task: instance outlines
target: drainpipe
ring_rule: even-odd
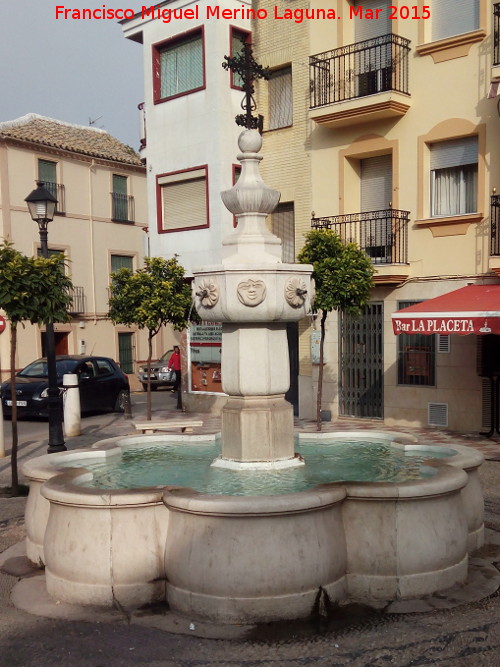
[[[93,217],[93,200],[92,177],[93,171],[95,168],[95,162],[93,158],[89,170],[89,199],[90,213],[89,217],[90,245],[91,275],[91,287],[94,318],[94,326],[97,322],[96,289],[95,272],[94,237],[94,231],[93,226],[94,222]]]

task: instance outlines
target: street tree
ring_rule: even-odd
[[[374,269],[370,259],[355,243],[343,243],[339,236],[332,230],[312,230],[306,236],[306,242],[298,257],[298,262],[313,265],[313,276],[315,283],[314,312],[321,311],[320,326],[320,354],[316,411],[317,431],[321,430],[322,387],[323,383],[325,327],[327,316],[333,310],[355,315],[359,315],[363,307],[367,304],[373,284]]]
[[[184,269],[178,262],[176,257],[165,259],[157,257],[146,257],[144,267],[134,272],[127,268],[123,268],[111,274],[111,280],[109,306],[109,316],[115,324],[122,324],[148,330],[147,387],[147,419],[151,421],[151,379],[152,340],[164,325],[171,324],[174,329],[180,331],[187,327],[192,305],[191,290],[184,277]]]
[[[71,302],[72,282],[65,272],[65,259],[62,253],[47,258],[41,257],[28,257],[16,250],[9,241],[4,240],[0,246],[0,306],[5,312],[10,325],[10,378],[12,401],[12,417],[11,421],[12,433],[11,467],[12,475],[12,494],[17,495],[19,491],[17,458],[18,448],[17,408],[15,397],[15,375],[18,325],[27,321],[39,325],[48,322],[67,322],[70,318],[68,309]]]

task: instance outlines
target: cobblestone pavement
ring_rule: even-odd
[[[18,578],[0,572],[0,667],[115,667],[133,665],[176,667],[305,667],[310,666],[389,667],[412,667],[434,665],[445,667],[496,667],[500,662],[500,591],[485,599],[444,611],[403,614],[390,614],[359,607],[338,610],[327,620],[263,625],[238,641],[229,639],[210,640],[184,634],[175,634],[129,622],[124,618],[109,623],[56,620],[29,614],[14,608],[9,595]],[[445,444],[467,444],[482,450],[488,460],[481,471],[486,503],[486,524],[496,535],[497,546],[493,547],[493,562],[500,569],[500,447],[499,438],[490,440],[474,434],[456,434],[429,429],[386,428],[379,422],[363,422],[356,420],[342,420],[324,427],[348,430],[370,428],[401,431],[416,434],[424,441]],[[25,498],[0,498],[0,553],[23,538]],[[131,431],[130,422],[114,420],[68,441],[68,448],[87,447],[99,439]],[[219,429],[219,419],[203,415],[205,432],[213,432]],[[301,422],[296,425],[305,430],[314,430],[314,424]],[[33,443],[33,455],[40,455],[40,443]],[[167,417],[170,411],[166,410],[154,416]]]

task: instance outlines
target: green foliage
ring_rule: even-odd
[[[187,327],[192,302],[191,289],[184,279],[184,270],[175,257],[167,260],[157,257],[145,258],[145,267],[134,272],[124,267],[111,275],[111,286],[109,304],[109,316],[115,324],[136,325],[139,329],[147,328],[151,337],[155,335],[163,325],[170,323],[176,331]]]
[[[0,308],[4,309],[13,326],[23,321],[29,321],[34,324],[41,324],[49,320],[56,322],[65,322],[69,320],[68,308],[71,302],[72,281],[65,274],[65,260],[62,254],[54,255],[48,258],[38,257],[28,257],[16,250],[10,242],[4,240],[0,247]]]
[[[306,242],[297,259],[301,263],[312,264],[314,269],[313,276],[315,283],[316,292],[314,300],[314,309],[329,312],[333,310],[339,310],[353,314],[359,314],[363,306],[368,302],[373,282],[374,269],[368,256],[354,243],[344,244],[336,233],[331,230],[313,230],[306,235]]]

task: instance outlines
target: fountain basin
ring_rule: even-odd
[[[217,622],[237,623],[301,618],[312,613],[320,597],[328,596],[331,601],[358,600],[365,602],[416,597],[445,589],[467,577],[468,553],[483,543],[483,501],[477,474],[483,455],[470,448],[457,446],[455,455],[445,460],[431,458],[424,463],[436,472],[432,476],[401,483],[369,482],[332,482],[304,491],[278,496],[218,496],[176,486],[114,490],[93,489],[80,484],[92,474],[83,468],[61,468],[75,460],[119,457],[121,448],[151,439],[152,435],[132,438],[115,438],[99,443],[97,449],[40,457],[25,464],[23,472],[31,480],[26,519],[28,556],[32,561],[46,564],[47,589],[54,598],[76,604],[120,605],[131,608],[163,600],[180,613]],[[396,438],[393,446],[429,452],[429,446],[418,445],[406,438]],[[322,438],[389,436],[384,433],[317,434]],[[199,436],[185,436],[186,446]]]

